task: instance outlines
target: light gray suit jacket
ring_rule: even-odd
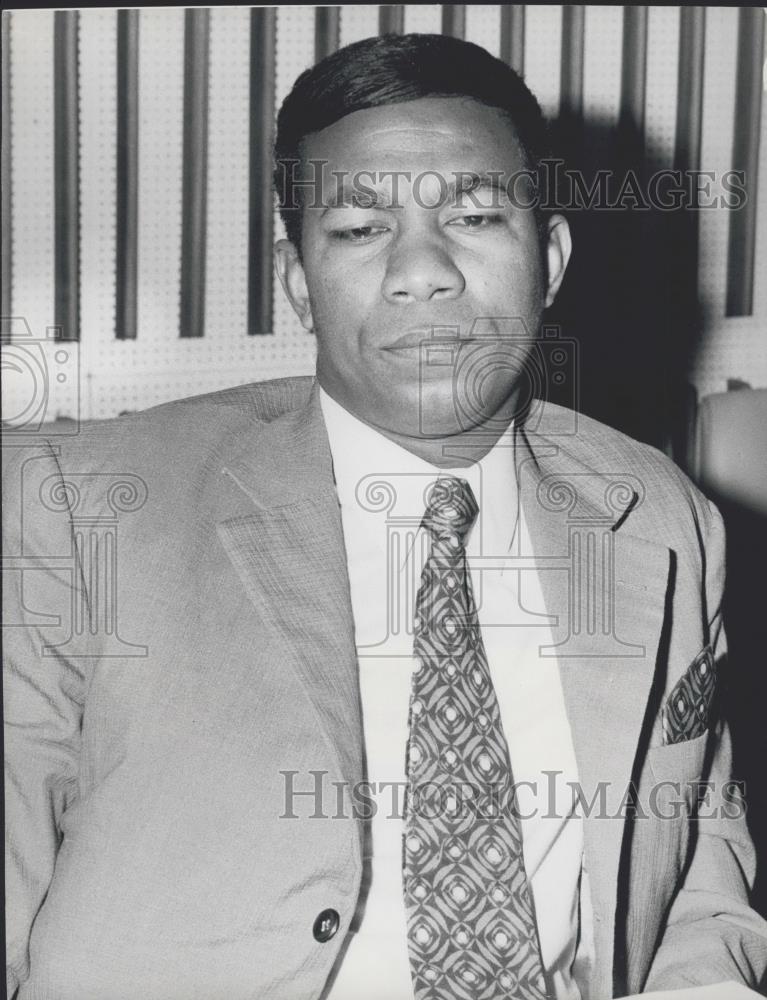
[[[309,772],[323,772],[328,785],[362,779],[362,734],[353,625],[340,515],[329,448],[313,379],[288,379],[232,389],[88,427],[75,437],[17,451],[6,477],[7,581],[5,648],[8,982],[22,1000],[199,1000],[320,997],[355,908],[361,877],[361,828],[355,819],[285,818],[285,771],[296,771],[295,787],[312,788]],[[699,652],[710,644],[721,680],[725,650],[721,622],[723,535],[718,512],[663,455],[595,422],[555,407],[535,407],[517,442],[520,489],[558,649],[562,681],[585,804],[584,837],[595,921],[596,962],[589,998],[733,979],[755,984],[767,965],[767,928],[746,902],[756,860],[738,801],[724,786],[731,774],[728,727],[713,711],[707,732],[684,742],[664,744],[661,721],[668,695]],[[674,806],[674,784],[699,779],[715,784],[699,819]],[[324,944],[314,939],[312,922],[327,907],[340,914],[340,931]]]

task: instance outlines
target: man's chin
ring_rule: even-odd
[[[458,391],[458,387],[452,382],[447,386],[422,386],[418,406],[419,426],[423,435],[436,438],[486,432],[500,434],[515,416],[520,402],[517,392],[467,397]]]
[[[348,394],[336,394],[330,389],[328,393],[361,420],[386,435],[424,441],[456,438],[466,434],[501,434],[515,415],[515,400],[510,396],[478,400],[462,399],[452,378],[446,378],[423,381],[416,378],[403,377],[398,379],[381,379],[366,387],[359,386],[353,397]]]

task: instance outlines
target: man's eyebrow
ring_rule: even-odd
[[[383,171],[378,174],[372,171],[363,171],[358,174],[347,175],[342,178],[336,178],[336,182],[325,195],[323,205],[323,215],[335,208],[392,209],[402,207],[398,200],[398,186],[392,191],[386,182],[392,179],[391,171]],[[473,171],[455,171],[443,176],[440,204],[454,204],[462,196],[480,193],[492,193],[494,207],[509,202],[508,180],[502,179],[506,176],[504,171],[477,172]],[[422,176],[433,175],[434,171],[425,171],[423,175],[416,175],[415,180]],[[408,180],[413,178],[408,174]],[[480,207],[476,200],[474,204]]]
[[[385,171],[378,181],[372,172],[365,171],[357,175],[347,176],[339,183],[338,178],[324,198],[323,209],[323,215],[330,209],[345,207],[364,208],[389,208],[398,207],[391,201],[391,193],[380,185],[388,177]]]
[[[467,172],[456,172],[453,179],[447,186],[447,195],[450,200],[462,195],[480,192],[488,192],[502,196],[508,200],[508,182],[503,180],[504,171],[480,172],[465,171]]]

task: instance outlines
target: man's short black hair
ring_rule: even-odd
[[[520,77],[511,67],[479,46],[453,37],[437,34],[392,34],[368,38],[341,48],[301,74],[281,107],[277,121],[274,180],[287,237],[301,251],[301,187],[293,188],[303,140],[356,111],[431,97],[466,97],[505,112],[513,126],[527,161],[526,168],[534,172],[549,150],[548,128],[537,100]],[[538,213],[539,229],[543,220]]]

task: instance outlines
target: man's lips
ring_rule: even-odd
[[[474,338],[459,337],[454,327],[432,327],[419,330],[411,330],[383,348],[388,351],[405,350],[425,347],[429,345],[439,345],[471,342]]]

